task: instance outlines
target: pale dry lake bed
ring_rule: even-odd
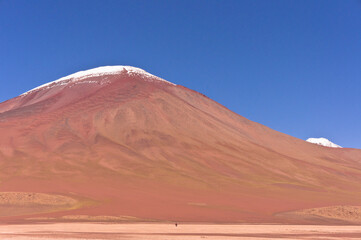
[[[100,239],[141,240],[190,240],[207,239],[216,240],[229,239],[233,240],[240,239],[361,239],[361,226],[335,226],[313,225],[250,225],[210,224],[179,224],[177,227],[173,224],[158,224],[154,223],[148,224],[120,224],[98,223],[53,223],[51,224],[34,224],[0,225],[0,240],[46,240],[50,239],[67,240],[89,239],[94,240]]]

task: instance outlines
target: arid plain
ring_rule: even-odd
[[[0,226],[0,238],[8,240],[24,240],[28,239],[35,240],[43,240],[58,239],[62,240],[91,239],[97,240],[104,239],[119,239],[130,240],[134,239],[141,240],[180,240],[184,239],[191,240],[211,239],[211,240],[234,239],[334,239],[359,239],[361,235],[361,228],[358,226],[329,226],[307,225],[231,225],[219,224],[215,225],[211,224],[181,224],[176,227],[172,223],[154,224],[116,224],[72,223],[58,223],[56,224],[16,225]]]

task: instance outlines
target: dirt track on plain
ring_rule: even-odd
[[[112,224],[90,223],[57,223],[55,224],[40,224],[18,225],[0,225],[0,239],[7,240],[23,240],[27,239],[36,240],[61,239],[67,240],[84,239],[113,239],[162,240],[187,240],[210,239],[214,240],[229,239],[361,239],[361,230],[360,226],[329,226],[307,225],[223,225],[201,224],[180,224],[176,228],[174,224]]]

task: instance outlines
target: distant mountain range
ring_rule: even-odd
[[[312,143],[328,147],[338,148],[342,148],[342,147],[336,144],[335,144],[327,139],[322,137],[320,138],[309,138],[305,141]]]

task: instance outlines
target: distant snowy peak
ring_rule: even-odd
[[[79,81],[86,78],[102,76],[111,75],[116,75],[122,73],[126,73],[130,75],[139,75],[147,78],[148,80],[153,79],[160,81],[165,82],[172,85],[177,85],[163,79],[149,73],[142,69],[130,66],[104,66],[82,71],[80,71],[61,78],[51,82],[47,83],[23,93],[21,96],[23,96],[40,89],[48,89],[56,86],[68,84],[70,82],[74,82]]]
[[[312,143],[320,145],[327,147],[339,148],[343,148],[342,147],[338,145],[333,143],[327,139],[325,138],[309,138],[305,141]]]

